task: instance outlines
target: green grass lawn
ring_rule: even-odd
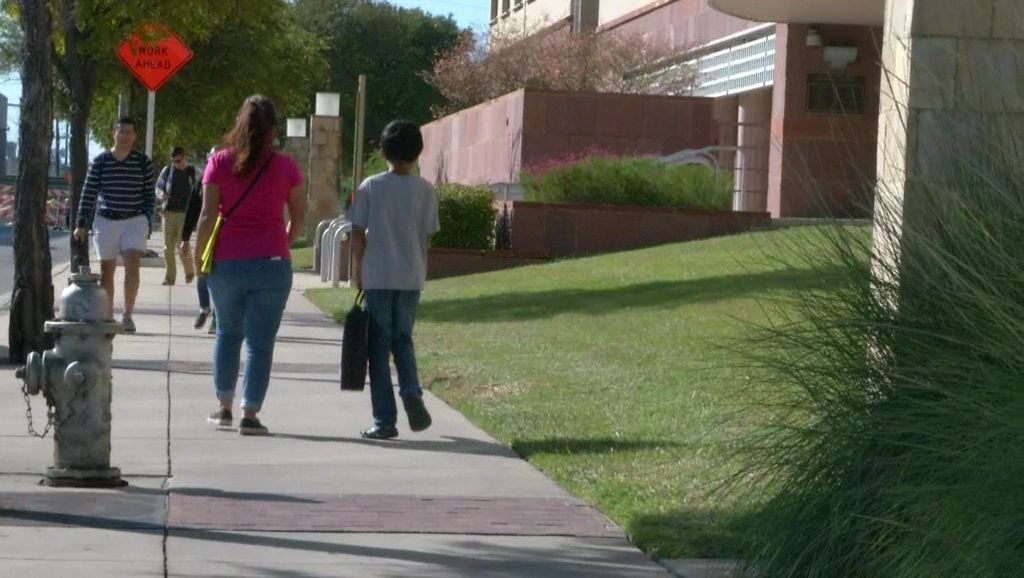
[[[312,270],[313,266],[314,251],[313,247],[294,247],[289,251],[291,252],[292,264],[294,270]]]
[[[686,243],[432,282],[424,292],[416,327],[416,343],[423,384],[574,494],[588,500],[625,528],[640,547],[660,557],[730,557],[742,552],[744,519],[757,506],[719,490],[719,484],[735,470],[735,438],[763,417],[749,407],[759,377],[730,346],[751,335],[751,323],[764,323],[763,300],[784,295],[787,290],[825,288],[829,281],[811,270],[787,267],[774,260],[810,233],[794,229]],[[323,289],[308,292],[313,301],[339,318],[351,305],[352,291]]]

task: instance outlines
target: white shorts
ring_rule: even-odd
[[[149,224],[146,216],[142,215],[122,220],[113,220],[97,215],[94,221],[92,231],[94,248],[99,260],[104,261],[116,260],[118,256],[128,251],[134,251],[145,252],[149,230]]]

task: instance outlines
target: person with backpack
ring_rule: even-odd
[[[157,196],[162,201],[163,216],[165,277],[163,285],[170,286],[175,284],[177,271],[176,254],[180,250],[187,283],[191,283],[195,276],[192,255],[184,251],[189,245],[181,243],[186,213],[191,195],[196,183],[195,168],[187,164],[185,157],[185,149],[176,145],[171,152],[171,163],[161,171],[156,184]]]
[[[201,182],[196,181],[193,185],[192,191],[187,204],[181,242],[181,253],[184,259],[186,255],[192,255],[192,249],[190,245],[192,234],[197,226],[203,202]],[[199,273],[196,283],[196,287],[199,304],[199,311],[194,323],[194,329],[202,329],[206,324],[208,317],[210,321],[208,333],[214,335],[216,326],[216,318],[211,306],[211,299],[206,276]],[[214,146],[209,153],[211,157],[217,151]],[[201,249],[197,252],[201,253]]]
[[[94,247],[101,266],[101,284],[107,295],[109,305],[113,313],[114,287],[118,256],[122,257],[124,264],[124,311],[122,323],[124,333],[136,333],[136,328],[132,316],[139,288],[141,259],[146,249],[146,241],[154,206],[154,170],[151,158],[133,149],[136,136],[134,119],[122,116],[115,122],[113,136],[114,148],[97,156],[90,165],[83,188],[73,235],[78,242],[85,243],[92,236]]]

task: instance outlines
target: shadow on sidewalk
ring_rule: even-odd
[[[452,569],[477,578],[521,576],[616,578],[627,576],[653,576],[653,564],[620,540],[590,539],[574,543],[571,548],[543,548],[533,551],[510,545],[500,544],[469,536],[444,544],[444,549],[428,550],[429,543],[417,549],[345,543],[290,534],[245,533],[214,529],[196,529],[148,523],[125,524],[125,520],[110,516],[7,510],[4,515],[26,522],[159,535],[163,530],[170,539],[201,541],[230,545],[350,556],[378,561],[390,560]],[[303,573],[283,574],[279,568],[270,569],[239,561],[224,561],[224,565],[243,570],[246,576],[307,576]],[[392,574],[396,578],[409,575],[406,569]],[[171,565],[178,562],[170,558]]]
[[[345,443],[368,446],[383,449],[408,450],[502,457],[519,459],[518,455],[507,447],[501,444],[454,436],[442,436],[442,440],[410,440],[396,439],[384,441],[367,440],[355,437],[318,436],[302,434],[272,433],[270,437],[302,441],[336,443]]]
[[[127,486],[120,490],[125,493],[148,495],[169,495],[173,494],[189,496],[217,498],[232,500],[270,502],[301,503],[315,504],[322,503],[322,500],[291,495],[251,492],[241,492],[227,491],[211,488],[192,487],[148,488],[133,486]]]

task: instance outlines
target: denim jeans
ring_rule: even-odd
[[[218,400],[233,401],[239,372],[241,346],[244,338],[247,346],[247,353],[241,408],[256,411],[261,409],[269,384],[275,340],[292,285],[291,262],[286,260],[249,259],[216,262],[207,280],[216,313],[217,331],[214,349],[214,381]]]
[[[197,293],[199,302],[199,306],[201,310],[210,310],[210,301],[211,301],[207,278],[204,274],[197,277],[196,284]]]
[[[375,425],[381,427],[394,427],[397,421],[397,412],[389,361],[393,352],[399,382],[399,392],[402,398],[418,397],[423,394],[418,378],[412,335],[417,306],[420,298],[420,291],[403,291],[371,289],[364,292],[366,307],[369,317],[369,367],[371,398]]]

